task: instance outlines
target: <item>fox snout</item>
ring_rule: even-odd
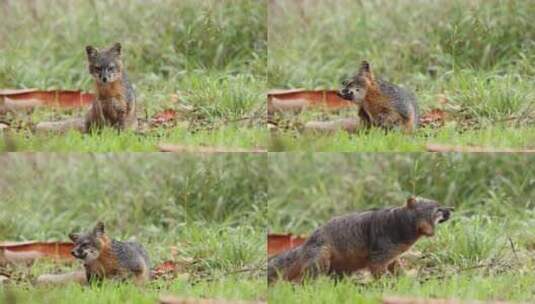
[[[448,220],[449,220],[450,217],[452,212],[454,211],[454,208],[452,207],[441,207],[443,208],[439,208],[440,213],[441,211],[442,216],[440,220],[439,219],[439,223],[442,223]]]
[[[75,248],[71,250],[71,255],[75,257],[76,258],[80,259],[84,259],[87,255],[84,251],[79,249],[80,248]]]
[[[98,78],[99,78],[101,83],[107,83],[111,81],[112,79],[113,78],[111,74],[104,70],[99,73]]]
[[[344,88],[338,91],[337,92],[337,96],[341,97],[341,98],[346,100],[353,101],[353,99],[354,95],[352,91],[346,88]]]

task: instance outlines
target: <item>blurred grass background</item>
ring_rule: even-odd
[[[484,153],[444,154],[433,154],[419,153],[397,154],[366,153],[356,154],[331,153],[289,153],[287,154],[269,154],[269,209],[270,229],[276,231],[293,231],[300,234],[309,231],[334,216],[350,212],[378,207],[393,206],[403,203],[410,194],[436,199],[446,205],[454,206],[458,209],[456,215],[481,215],[499,218],[517,218],[527,220],[535,208],[535,174],[527,169],[535,165],[535,157],[525,154],[488,154]]]
[[[535,84],[535,26],[531,20],[535,12],[535,2],[508,0],[475,0],[471,1],[447,0],[386,1],[318,0],[282,1],[272,0],[269,7],[268,52],[268,88],[340,88],[342,80],[356,74],[361,60],[368,60],[377,75],[415,91],[418,98],[421,114],[433,108],[443,108],[457,114],[445,131],[437,130],[425,131],[431,135],[427,140],[450,143],[463,143],[466,132],[475,144],[499,145],[504,144],[477,134],[489,128],[497,135],[493,138],[507,137],[508,132],[493,129],[498,126],[533,134],[535,121],[535,95],[531,89]],[[310,140],[292,143],[291,134],[287,134],[287,150],[307,149],[310,145],[321,151],[336,149],[346,152],[350,146],[337,143],[344,137],[336,133],[328,143]],[[374,141],[364,137],[365,144],[351,150],[374,151]],[[530,143],[510,141],[505,146],[526,146]],[[401,147],[395,151],[422,150],[414,145],[410,149]],[[326,119],[317,114],[315,119]],[[427,141],[418,137],[418,143]],[[300,120],[309,120],[315,118],[305,117]],[[403,134],[395,134],[408,140]],[[346,116],[355,114],[341,113]],[[390,140],[382,138],[388,144]]]
[[[264,296],[266,251],[265,236],[266,232],[267,182],[264,173],[266,159],[263,155],[241,154],[226,154],[207,156],[159,154],[16,154],[0,155],[0,192],[2,211],[0,215],[0,240],[15,241],[38,240],[53,240],[68,241],[68,232],[91,229],[98,220],[104,221],[109,236],[119,240],[134,239],[145,245],[154,266],[172,258],[175,251],[179,261],[189,261],[184,273],[175,280],[159,280],[152,283],[148,290],[134,292],[141,299],[151,299],[159,293],[188,290],[182,294],[259,299]],[[81,268],[79,263],[63,267],[43,261],[32,266],[30,275],[22,275],[23,281],[16,283],[23,298],[40,296],[42,291],[29,288],[32,279],[43,273],[63,272]],[[62,298],[61,288],[52,288],[46,297],[68,302],[83,296],[84,289],[72,287],[70,297]],[[124,291],[120,296],[133,302],[136,297]],[[104,299],[115,296],[111,286],[109,291],[101,294]],[[136,289],[132,284],[129,290]]]
[[[403,205],[409,195],[416,195],[437,200],[443,204],[456,208],[451,220],[438,227],[435,237],[420,239],[412,250],[419,253],[408,269],[417,273],[373,282],[369,284],[356,284],[350,279],[339,284],[326,280],[311,281],[300,289],[285,283],[278,284],[269,290],[270,303],[297,303],[306,300],[315,303],[326,303],[330,301],[378,303],[382,295],[388,294],[413,296],[490,300],[534,300],[535,238],[532,232],[535,228],[535,174],[530,170],[535,164],[535,157],[526,154],[450,153],[443,154],[415,153],[392,154],[370,153],[349,154],[341,153],[271,153],[269,157],[268,230],[273,233],[291,233],[308,235],[334,216],[375,208]],[[465,289],[460,282],[473,282]]]
[[[136,89],[138,104],[138,117],[145,119],[166,108],[175,107],[177,102],[195,109],[196,124],[225,130],[229,127],[242,126],[232,121],[263,112],[265,100],[267,45],[266,2],[253,0],[189,0],[131,1],[33,0],[1,2],[2,24],[0,28],[0,88],[79,89],[92,92],[92,80],[87,70],[85,46],[106,47],[117,41],[123,44],[123,58],[131,81]],[[201,140],[209,144],[214,144],[210,137],[195,136],[196,128],[187,129],[184,125],[171,128],[159,128],[148,133],[170,141],[195,142]],[[69,146],[69,138],[57,143],[56,148],[47,146],[29,132],[19,131],[14,141],[20,138],[19,148],[29,150],[60,150],[66,146],[71,150],[78,150]],[[58,112],[40,109],[31,118],[31,123],[62,118]],[[240,146],[259,146],[263,140],[263,131],[257,123],[254,127],[254,141],[239,142]],[[173,135],[175,129],[186,128],[189,136],[177,137]],[[140,138],[145,147],[154,148],[152,141]],[[125,150],[134,149],[135,143],[130,141]],[[232,138],[223,144],[233,144]],[[69,116],[82,114],[67,112]],[[59,136],[48,136],[54,140]],[[20,118],[9,118],[15,121]]]

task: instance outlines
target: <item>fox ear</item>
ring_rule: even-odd
[[[97,56],[98,54],[98,49],[97,49],[94,47],[89,45],[87,46],[86,47],[86,53],[88,58],[93,58]]]
[[[119,56],[121,55],[121,51],[122,47],[120,43],[118,42],[116,42],[110,49],[111,52],[116,55]]]
[[[417,201],[415,196],[411,196],[407,199],[406,203],[406,207],[408,208],[412,208],[416,207]]]
[[[369,72],[370,72],[370,65],[368,61],[364,60],[363,60],[360,65],[359,70],[360,73]]]
[[[360,65],[358,73],[359,76],[363,76],[367,78],[372,79],[374,78],[371,69],[369,62],[365,60],[363,60]]]
[[[80,234],[79,236],[79,233],[75,233],[73,232],[68,235],[70,239],[74,242],[76,242],[79,238]]]
[[[95,236],[99,237],[103,235],[105,230],[104,229],[104,224],[102,222],[98,222],[95,227],[94,226],[93,232]]]

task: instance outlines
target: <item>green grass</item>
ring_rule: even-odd
[[[499,276],[482,276],[470,274],[453,274],[448,278],[439,280],[433,279],[423,282],[407,277],[402,277],[398,279],[387,278],[378,282],[362,285],[358,285],[349,280],[344,280],[338,283],[325,279],[310,283],[300,287],[296,287],[288,283],[277,284],[275,288],[269,290],[269,303],[354,303],[371,304],[382,303],[383,297],[398,297],[402,296],[410,298],[447,298],[455,295],[456,299],[470,300],[475,298],[484,300],[501,299],[508,299],[514,301],[521,301],[534,298],[532,287],[535,282],[535,276],[528,274],[507,273]]]
[[[351,134],[342,131],[327,135],[317,134],[301,134],[296,131],[287,131],[283,134],[279,133],[270,135],[268,147],[270,151],[276,152],[283,151],[308,151],[331,152],[383,152],[387,151],[416,152],[426,151],[426,144],[435,144],[490,147],[492,149],[522,148],[533,149],[535,140],[535,127],[511,128],[503,126],[489,127],[478,130],[467,130],[459,133],[453,125],[439,129],[421,129],[417,133],[408,135],[400,131],[386,133],[378,129],[371,130],[370,132],[358,134]]]
[[[244,299],[253,300],[258,298],[259,291],[266,289],[265,280],[254,280],[248,281],[238,280],[230,279],[207,283],[191,284],[180,280],[176,280],[167,285],[163,286],[165,290],[159,290],[163,284],[154,283],[147,287],[140,288],[130,284],[105,283],[100,287],[89,288],[72,285],[52,290],[45,288],[33,289],[29,291],[24,291],[20,289],[10,290],[10,295],[16,299],[17,303],[71,303],[75,300],[78,303],[148,303],[157,303],[157,299],[162,295],[179,295],[183,298],[205,298],[228,299]]]
[[[529,141],[507,140],[500,141],[495,139],[512,134],[532,134],[535,121],[535,97],[531,88],[535,83],[535,55],[530,51],[535,45],[535,28],[529,18],[535,10],[529,1],[444,1],[354,1],[344,0],[331,3],[314,1],[303,4],[280,1],[270,7],[268,51],[268,88],[340,88],[341,80],[355,74],[361,60],[367,59],[378,75],[416,91],[421,114],[435,108],[444,109],[451,114],[448,130],[418,131],[413,138],[377,134],[351,137],[351,144],[343,139],[347,135],[339,133],[327,138],[311,136],[305,139],[298,135],[296,140],[292,131],[279,131],[276,136],[282,141],[270,145],[270,150],[371,151],[422,151],[423,143],[464,144],[518,148],[532,146]],[[325,119],[324,115],[315,115],[293,118],[299,122]],[[406,140],[419,142],[419,146],[399,144]],[[341,113],[346,116],[355,114]]]
[[[159,137],[163,141],[246,147],[258,146],[267,141],[263,139],[264,130],[261,116],[265,101],[267,48],[266,35],[266,7],[264,1],[239,0],[217,1],[179,1],[167,0],[156,3],[133,1],[78,1],[55,0],[51,1],[36,1],[34,6],[30,1],[9,2],[0,35],[0,88],[23,88],[92,90],[92,81],[86,68],[85,46],[90,44],[101,48],[119,40],[123,46],[126,67],[137,94],[138,106],[137,116],[143,121],[164,109],[189,106],[195,114],[179,118],[181,122],[166,127],[168,135],[163,136],[158,128],[145,130],[149,137]],[[142,136],[127,135],[131,140],[125,141],[118,137],[117,144],[97,136],[87,136],[88,140],[77,146],[72,146],[72,136],[50,136],[50,141],[34,135],[30,130],[38,122],[82,115],[83,111],[60,111],[40,109],[30,115],[7,116],[0,119],[11,123],[11,135],[18,144],[14,149],[34,151],[54,151],[58,150],[85,151],[93,149],[90,143],[104,140],[98,151],[128,150],[155,150],[154,141]],[[231,122],[246,117],[252,117],[253,124],[239,126],[243,133],[255,134],[251,136],[238,136]],[[208,126],[213,135],[197,132],[199,125]],[[178,103],[172,99],[172,95],[179,95]]]
[[[185,268],[176,278],[159,279],[140,289],[130,284],[109,282],[100,287],[35,287],[32,283],[37,276],[47,273],[60,273],[82,269],[78,263],[64,265],[42,260],[30,266],[2,266],[2,272],[12,274],[9,288],[0,290],[0,299],[4,298],[6,292],[13,292],[22,303],[32,303],[38,298],[47,303],[93,303],[97,298],[106,303],[126,302],[135,303],[150,303],[161,294],[170,294],[179,296],[236,299],[265,299],[267,292],[265,281],[266,245],[265,241],[266,179],[260,172],[266,166],[265,157],[261,155],[174,156],[167,154],[75,154],[61,155],[40,153],[31,155],[7,154],[0,157],[0,162],[5,169],[0,174],[0,193],[3,203],[3,211],[0,215],[0,240],[18,241],[33,240],[68,240],[67,234],[73,230],[90,229],[98,219],[103,221],[110,236],[120,240],[135,239],[145,245],[154,266],[168,260],[187,261]]]
[[[435,199],[456,209],[451,220],[439,226],[435,237],[420,239],[412,249],[417,258],[406,257],[406,273],[398,277],[386,277],[377,281],[366,280],[362,277],[351,277],[337,283],[325,278],[296,285],[280,282],[269,288],[269,303],[336,303],[379,303],[383,296],[395,296],[520,301],[534,301],[535,238],[531,232],[535,229],[535,200],[534,173],[527,169],[535,164],[535,156],[515,154],[376,154],[290,153],[269,155],[268,223],[270,232],[307,235],[334,216],[377,207],[401,205],[409,194]]]
[[[57,134],[53,135],[41,134],[34,135],[29,132],[21,132],[15,135],[9,134],[4,136],[4,141],[0,141],[0,149],[10,151],[46,151],[67,152],[71,151],[86,152],[119,152],[123,151],[138,152],[158,151],[158,144],[169,143],[191,146],[209,146],[239,148],[247,148],[264,147],[267,140],[267,133],[257,128],[245,128],[230,125],[216,130],[203,130],[192,133],[186,129],[180,128],[167,129],[159,128],[142,135],[129,131],[118,134],[115,130],[109,128],[98,134],[87,135],[74,131],[70,131],[65,134]]]

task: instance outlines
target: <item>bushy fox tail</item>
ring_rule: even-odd
[[[282,253],[269,259],[268,264],[268,283],[270,284],[274,282],[279,278],[282,278],[288,280],[292,280],[294,277],[299,276],[302,271],[302,263],[300,258],[300,254],[302,251],[302,246],[299,246],[292,249]]]

